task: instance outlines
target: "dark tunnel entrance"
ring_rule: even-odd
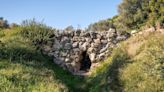
[[[89,56],[85,50],[82,54],[82,57],[80,63],[80,70],[83,71],[88,72],[91,66],[91,61],[89,57]]]

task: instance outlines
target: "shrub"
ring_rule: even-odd
[[[3,19],[3,17],[0,17],[0,28],[4,29],[2,28],[8,28],[9,26],[8,21]]]
[[[36,22],[34,18],[33,20],[27,20],[23,21],[22,25],[21,26],[21,35],[26,38],[32,41],[33,44],[37,46],[40,46],[44,44],[47,44],[48,41],[53,41],[54,31],[56,30],[54,30],[50,27],[49,27],[44,24],[40,22]]]

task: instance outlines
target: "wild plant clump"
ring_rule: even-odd
[[[45,44],[47,44],[48,41],[53,41],[54,32],[55,30],[50,27],[49,27],[44,24],[40,22],[36,22],[34,18],[33,20],[27,20],[23,21],[22,25],[21,26],[21,35],[26,38],[32,41],[33,44],[37,46]]]

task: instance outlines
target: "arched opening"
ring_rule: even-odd
[[[85,50],[82,54],[82,57],[80,63],[80,70],[88,72],[91,66],[91,61],[89,57],[89,56]]]

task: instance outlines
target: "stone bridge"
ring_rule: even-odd
[[[79,72],[88,72],[94,63],[100,62],[102,61],[111,54],[111,49],[116,46],[117,46],[117,43],[128,38],[129,35],[127,34],[122,34],[117,32],[113,29],[109,29],[109,31],[98,32],[86,31],[79,30],[73,31],[69,31],[67,30],[63,31],[59,31],[55,32],[55,40],[51,49],[51,52],[48,53],[54,56],[54,62],[59,65],[65,69],[69,71],[73,74],[77,74]],[[44,50],[47,51],[49,50]]]

